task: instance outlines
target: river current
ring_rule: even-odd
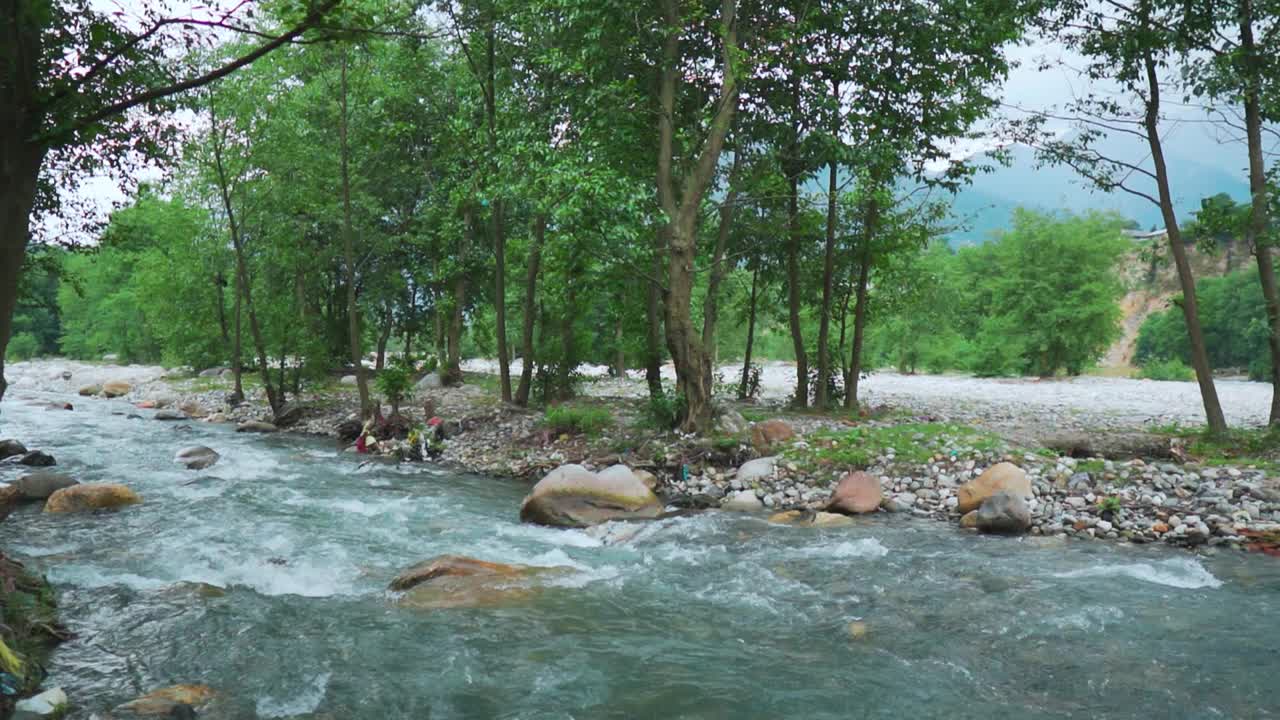
[[[0,547],[46,574],[57,590],[63,620],[78,636],[54,652],[46,686],[62,685],[83,718],[159,687],[181,683],[208,684],[220,697],[210,717],[235,718],[975,718],[1266,718],[1280,713],[1280,560],[1235,552],[1199,556],[1173,549],[1094,542],[980,537],[928,520],[879,515],[847,527],[820,529],[771,526],[761,517],[712,512],[652,522],[635,532],[560,530],[519,524],[516,511],[528,485],[421,465],[370,464],[322,439],[237,435],[225,426],[160,422],[124,403],[75,399],[76,411],[51,411],[26,403],[60,396],[13,392],[0,411],[0,434],[55,454],[59,468],[85,482],[123,482],[143,495],[143,504],[113,513],[49,516],[28,505],[0,524]],[[500,562],[569,567],[541,591],[498,606],[427,610],[398,607],[385,588],[398,569],[446,552]],[[171,462],[178,448],[206,444],[224,456],[217,466],[195,473]]]

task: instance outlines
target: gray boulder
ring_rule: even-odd
[[[190,419],[184,413],[172,410],[160,410],[154,414],[153,419],[161,421],[180,421]]]
[[[76,480],[67,475],[53,472],[41,471],[26,475],[18,479],[16,484],[23,499],[32,500],[44,500],[58,490],[80,484]]]
[[[221,376],[224,371],[224,368],[217,367],[213,367],[201,371],[198,375],[201,378],[216,378]]]
[[[520,507],[520,519],[524,522],[563,527],[587,527],[611,520],[624,519],[655,518],[662,513],[662,504],[655,494],[630,469],[623,466],[614,466],[596,474],[579,465],[570,464],[555,469],[536,484]]]
[[[1027,502],[1019,495],[1005,490],[993,495],[985,500],[975,513],[974,524],[980,531],[999,534],[1023,534],[1031,528],[1031,513]]]
[[[748,486],[752,483],[771,478],[776,471],[777,458],[772,456],[754,459],[741,465],[736,473],[736,477],[744,486]]]
[[[188,469],[201,470],[214,465],[220,458],[219,453],[205,446],[192,446],[179,450],[174,457],[174,462],[185,465]]]
[[[20,442],[13,439],[0,440],[0,461],[13,456],[18,456],[26,454],[29,450]]]
[[[277,432],[278,428],[274,425],[270,423],[261,421],[250,420],[241,423],[236,427],[236,432],[243,433],[259,433],[264,434]]]
[[[443,385],[442,378],[438,372],[433,372],[425,375],[415,384],[415,390],[420,392],[426,390],[441,388]]]
[[[11,465],[22,465],[32,467],[47,467],[56,465],[56,461],[54,457],[42,451],[31,451],[21,455],[15,455],[7,457],[2,464]]]
[[[729,511],[746,512],[753,512],[762,510],[764,506],[760,499],[756,496],[755,492],[750,490],[744,490],[733,493],[721,506],[721,509]]]

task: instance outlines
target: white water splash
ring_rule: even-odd
[[[825,558],[838,559],[861,558],[881,558],[888,554],[889,550],[875,538],[865,538],[856,540],[847,540],[831,545],[816,545],[808,546],[798,550],[795,554],[808,558],[819,559]]]
[[[332,672],[324,672],[313,677],[304,688],[292,695],[283,697],[267,696],[258,699],[256,705],[257,716],[264,718],[285,718],[314,713],[324,698]]]
[[[1102,565],[1078,570],[1054,574],[1058,578],[1107,577],[1126,577],[1176,588],[1186,589],[1219,588],[1224,584],[1193,558],[1174,558],[1154,563],[1137,563]]]

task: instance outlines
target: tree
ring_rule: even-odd
[[[325,18],[340,0],[309,0],[295,16],[283,18],[280,28],[261,31],[243,26],[239,17],[225,16],[208,19],[163,16],[159,5],[142,8],[143,26],[134,30],[117,16],[96,10],[88,0],[10,0],[0,5],[0,350],[0,399],[4,395],[3,358],[12,330],[12,319],[33,216],[54,210],[58,201],[55,172],[63,183],[71,183],[78,174],[105,165],[122,163],[128,149],[146,155],[159,154],[166,133],[130,110],[138,108],[154,113],[165,111],[168,99],[226,76],[298,38]],[[193,69],[174,81],[166,48],[181,42],[190,47],[226,30],[257,33],[261,42],[214,69]]]

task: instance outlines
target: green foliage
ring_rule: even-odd
[[[1099,512],[1105,512],[1118,513],[1122,511],[1123,507],[1121,499],[1115,496],[1108,496],[1100,499],[1096,504]]]
[[[1114,216],[1098,214],[1053,216],[1021,209],[1014,214],[1012,229],[982,246],[965,248],[953,253],[943,246],[935,246],[913,260],[903,274],[919,291],[905,298],[900,306],[875,320],[869,340],[870,354],[909,372],[921,366],[933,372],[956,368],[985,376],[1079,374],[1092,364],[1119,335],[1120,299],[1124,293],[1117,266],[1128,246],[1119,233],[1124,221]]]
[[[1211,366],[1215,368],[1243,368],[1252,379],[1263,380],[1270,377],[1270,354],[1267,344],[1267,325],[1265,305],[1256,266],[1221,277],[1200,279],[1197,283],[1198,310]],[[1180,302],[1176,297],[1172,307],[1149,316],[1140,329],[1135,350],[1135,362],[1143,367],[1162,362],[1175,361],[1190,363],[1190,346]]]
[[[686,401],[683,395],[676,393],[672,388],[665,388],[664,393],[658,396],[651,396],[646,404],[644,419],[646,425],[661,430],[668,430],[677,426],[684,412]]]
[[[13,361],[18,361],[30,359],[36,356],[40,350],[40,343],[34,334],[27,332],[20,332],[11,337],[6,353],[6,359]]]
[[[581,434],[591,436],[599,434],[613,425],[614,420],[610,411],[606,408],[595,406],[578,406],[563,404],[548,407],[545,412],[543,425],[557,433]]]
[[[1143,379],[1162,381],[1191,381],[1195,379],[1194,371],[1179,359],[1174,358],[1170,359],[1150,362],[1141,367],[1138,376]]]
[[[376,389],[392,407],[393,413],[398,411],[401,404],[407,396],[413,385],[412,376],[408,370],[395,364],[378,372],[375,382]]]

